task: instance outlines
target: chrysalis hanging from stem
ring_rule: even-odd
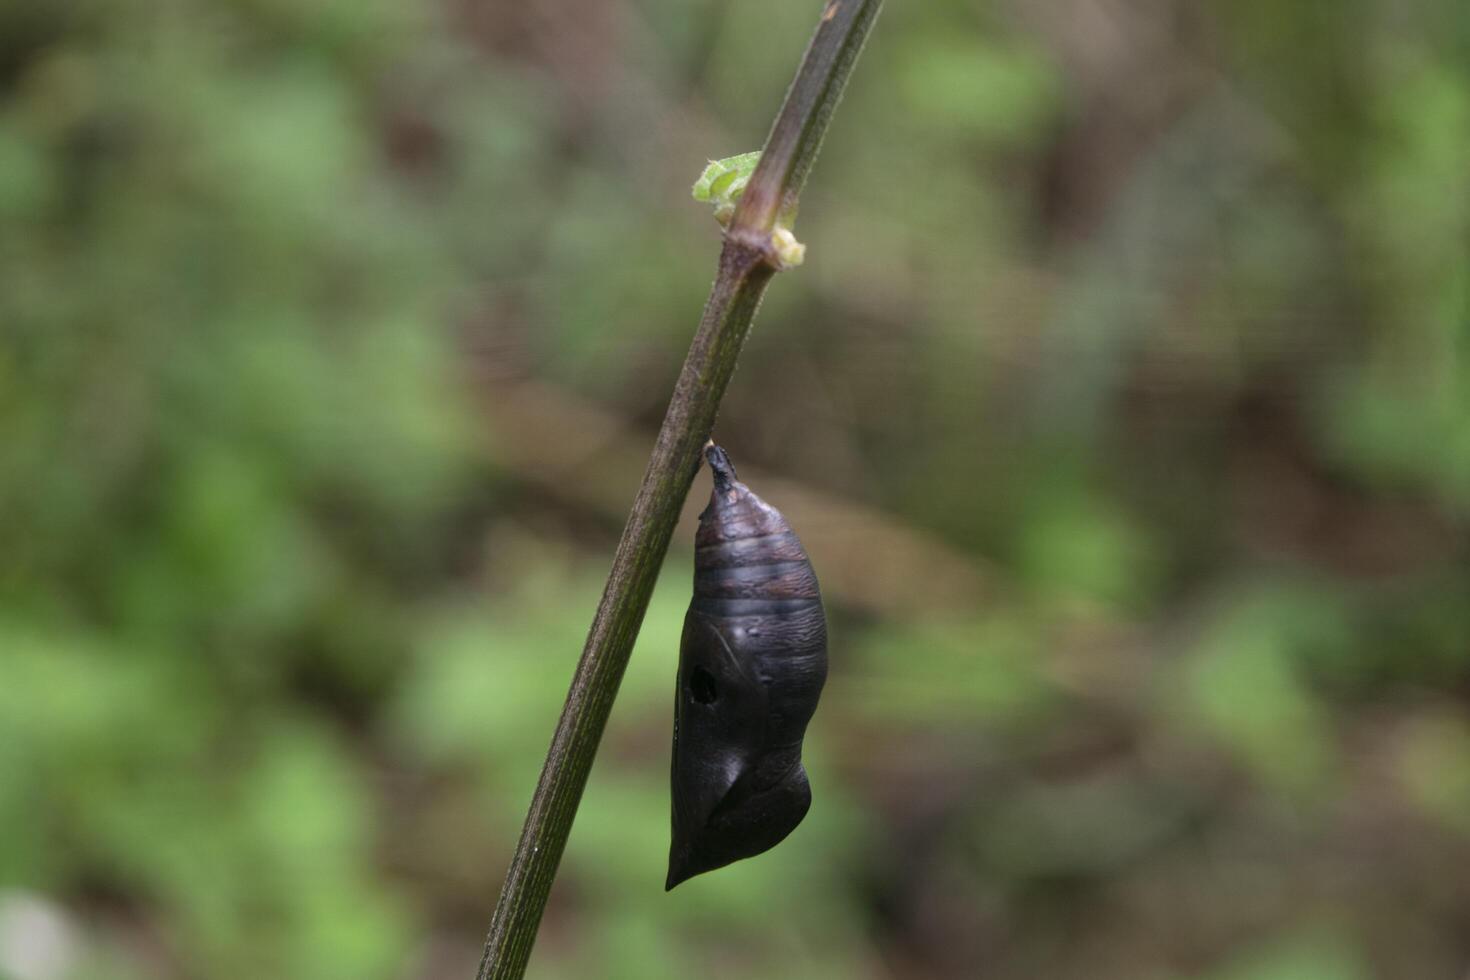
[[[705,451],[714,479],[714,489],[697,531],[694,597],[687,612],[680,650],[672,766],[672,842],[666,890],[696,875],[763,852],[781,841],[803,820],[812,795],[800,756],[805,727],[813,713],[827,673],[826,624],[817,581],[807,554],[783,516],[739,481],[725,451],[710,442]]]

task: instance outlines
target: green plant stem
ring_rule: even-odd
[[[829,0],[764,148],[762,158],[727,230],[716,278],[624,530],[492,920],[476,980],[519,980],[524,974],[554,878],[607,721],[686,496],[764,291],[781,263],[770,238],[778,218],[788,221],[848,76],[883,0]]]

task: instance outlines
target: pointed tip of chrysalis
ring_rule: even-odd
[[[736,472],[725,450],[710,440],[705,447],[705,455],[711,470],[717,491],[726,492],[737,479]]]
[[[687,848],[679,849],[677,847],[670,855],[669,864],[664,887],[666,892],[695,876],[705,869],[694,867],[690,859],[690,854]]]
[[[687,844],[681,847],[676,844],[670,855],[669,864],[665,882],[665,892],[669,892],[679,885],[693,878],[724,866],[737,858],[728,858],[722,861],[709,862],[708,855],[700,856]]]

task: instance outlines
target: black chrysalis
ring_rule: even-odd
[[[666,891],[693,876],[763,852],[781,841],[801,822],[810,807],[811,793],[800,755],[805,728],[814,711],[827,671],[826,624],[817,581],[806,552],[783,516],[739,481],[725,451],[710,443],[706,451],[715,485],[697,530],[694,595],[686,616],[679,657],[672,764],[672,838]]]

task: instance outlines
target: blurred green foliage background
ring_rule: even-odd
[[[1470,965],[1470,6],[1455,0],[892,0],[868,47],[803,203],[807,264],[774,284],[717,429],[749,480],[802,531],[829,596],[832,678],[807,744],[817,802],[804,825],[776,851],[663,893],[673,666],[691,572],[688,524],[678,534],[575,828],[531,967],[534,978],[972,978],[1012,980],[1464,980]],[[687,190],[706,160],[758,147],[820,9],[816,0],[5,0],[0,3],[0,975],[10,980],[89,978],[468,978],[625,513],[713,272],[719,229]]]

